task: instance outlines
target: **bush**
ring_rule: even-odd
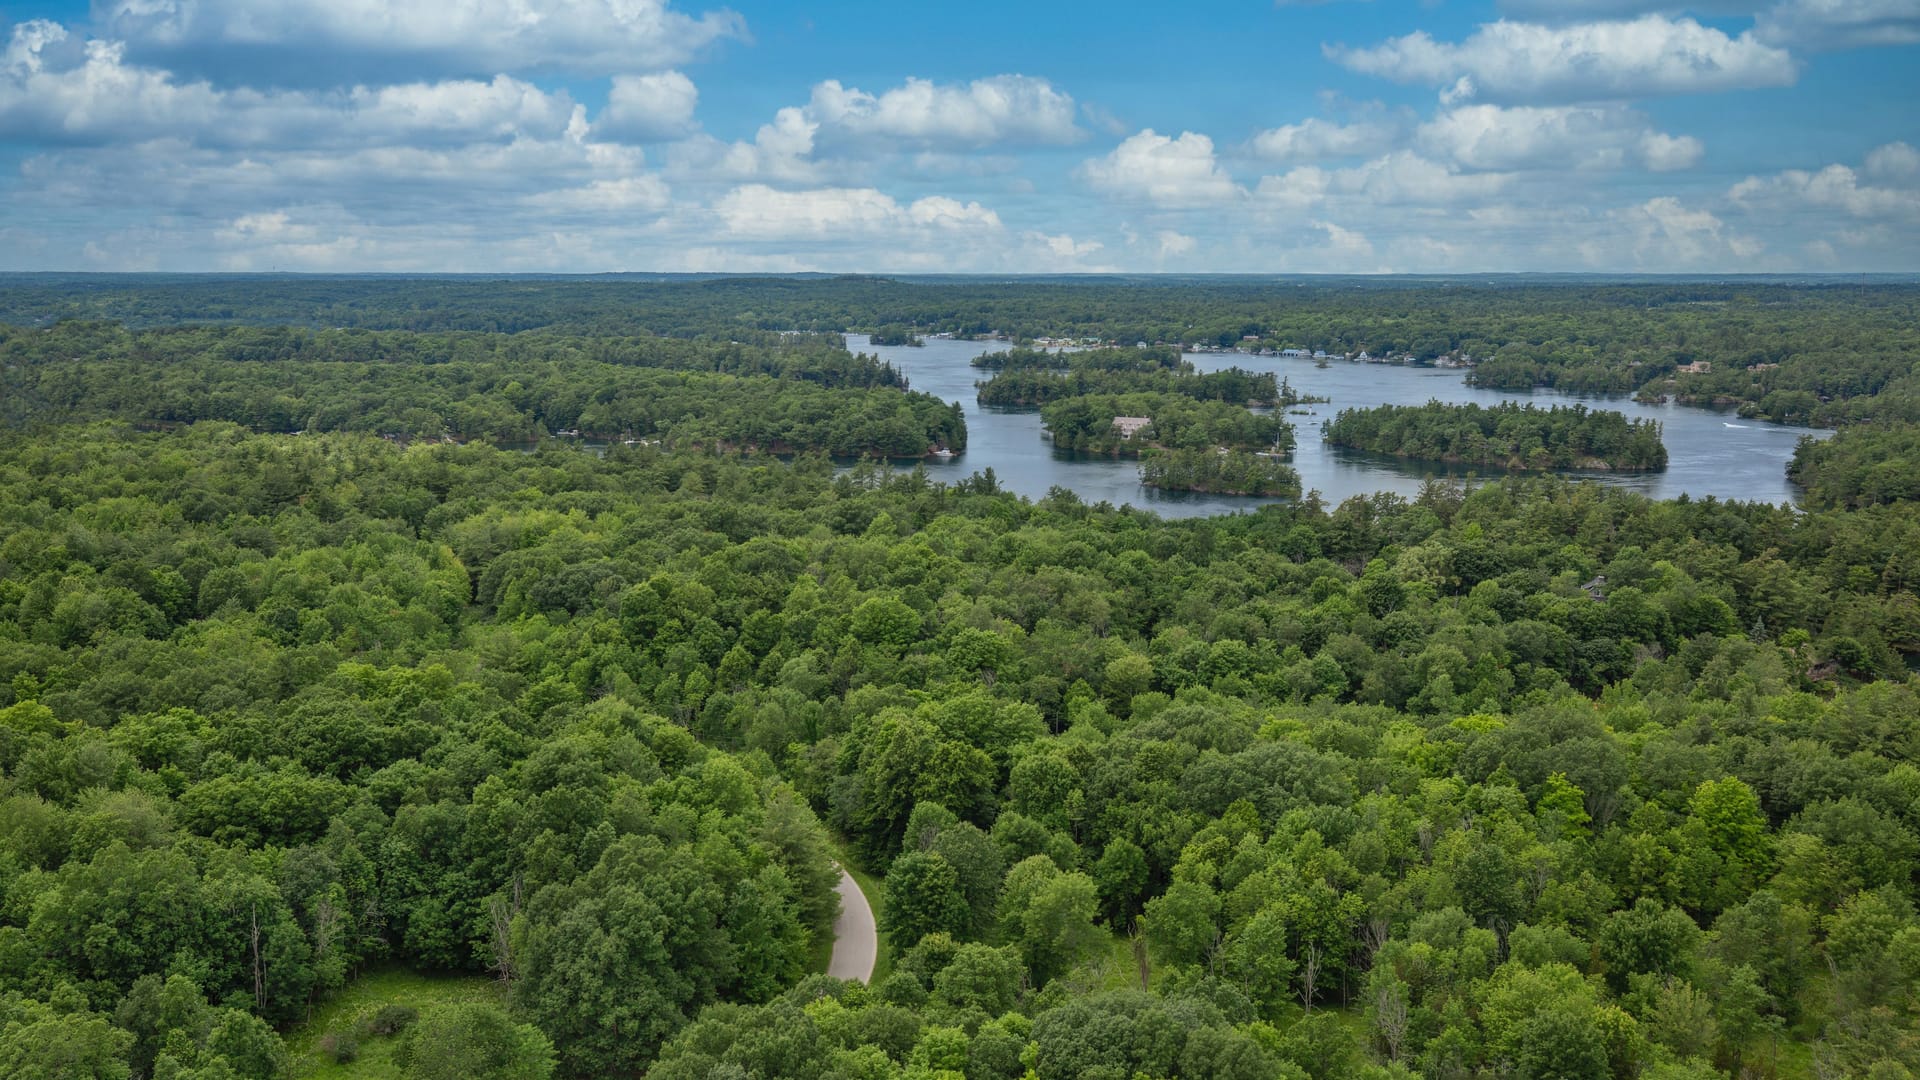
[[[402,1031],[412,1024],[418,1017],[418,1010],[410,1006],[395,1004],[382,1006],[373,1016],[361,1023],[367,1034],[378,1036],[392,1036]]]
[[[329,1033],[321,1039],[319,1045],[320,1050],[335,1062],[341,1064],[350,1063],[358,1057],[360,1048],[357,1036],[351,1032]]]

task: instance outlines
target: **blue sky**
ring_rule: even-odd
[[[0,3],[0,270],[212,270],[1061,272],[1920,271],[1920,0],[1561,0],[1112,3],[697,3],[686,0],[98,0],[92,3]]]

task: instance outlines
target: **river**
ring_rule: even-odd
[[[1785,476],[1785,466],[1801,436],[1827,437],[1829,432],[1741,418],[1732,412],[1677,404],[1643,405],[1626,396],[1576,396],[1543,389],[1529,393],[1468,387],[1461,371],[1334,360],[1324,369],[1307,360],[1266,358],[1229,353],[1188,355],[1202,372],[1233,366],[1283,375],[1298,392],[1330,399],[1287,417],[1296,427],[1297,445],[1292,463],[1307,490],[1317,490],[1330,507],[1356,494],[1390,491],[1412,498],[1427,478],[1485,479],[1502,471],[1393,458],[1327,446],[1321,439],[1321,424],[1341,409],[1391,404],[1533,402],[1542,406],[1575,401],[1662,423],[1670,467],[1656,474],[1564,473],[1637,490],[1653,498],[1704,497],[1772,503],[1797,502],[1798,491]],[[1197,516],[1249,509],[1272,499],[1161,491],[1141,485],[1135,461],[1084,457],[1053,449],[1036,410],[985,409],[977,404],[975,382],[988,376],[968,362],[977,355],[1008,348],[1007,342],[928,339],[924,346],[872,346],[854,337],[849,347],[881,357],[906,374],[913,388],[962,405],[968,425],[968,451],[949,459],[928,462],[930,475],[954,480],[991,467],[1001,487],[1037,499],[1056,486],[1072,490],[1089,503],[1129,504],[1170,516]]]

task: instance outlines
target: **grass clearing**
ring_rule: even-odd
[[[292,1061],[291,1075],[299,1080],[399,1080],[401,1073],[394,1059],[399,1037],[360,1036],[358,1057],[347,1063],[336,1062],[322,1047],[327,1036],[353,1035],[356,1025],[387,1005],[405,1005],[419,1010],[435,1005],[485,1001],[505,1006],[505,990],[493,979],[475,976],[422,974],[397,968],[371,973],[355,980],[317,1010],[310,1021],[289,1032],[286,1039]]]

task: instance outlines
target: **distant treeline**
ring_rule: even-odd
[[[1629,420],[1617,411],[1590,410],[1583,405],[1540,407],[1509,402],[1490,407],[1432,402],[1422,406],[1383,405],[1375,408],[1342,410],[1326,428],[1326,440],[1334,445],[1403,457],[1521,469],[1597,468],[1636,471],[1663,470],[1668,460],[1656,421]]]
[[[638,334],[728,340],[770,331],[913,327],[915,332],[1027,340],[1048,335],[1232,347],[1249,337],[1265,346],[1390,355],[1422,363],[1453,354],[1478,362],[1468,377],[1478,385],[1503,388],[1550,386],[1567,391],[1616,391],[1738,404],[1752,416],[1832,426],[1869,418],[1920,419],[1920,285],[1657,281],[1544,282],[1535,280],[1114,278],[1018,281],[825,278],[616,279],[38,275],[0,277],[0,322],[40,325],[64,318],[101,318],[141,325],[180,321],[424,330],[563,330],[608,335]]]
[[[905,389],[905,381],[893,367],[847,352],[838,338],[756,335],[752,341],[710,342],[654,338],[590,339],[561,335],[381,332],[209,327],[133,332],[114,326],[68,322],[39,330],[0,330],[0,361],[7,382],[0,420],[17,425],[112,419],[163,425],[226,420],[263,432],[361,431],[404,437],[523,441],[562,431],[708,447],[912,457],[938,447],[965,449],[966,430],[959,407]]]

